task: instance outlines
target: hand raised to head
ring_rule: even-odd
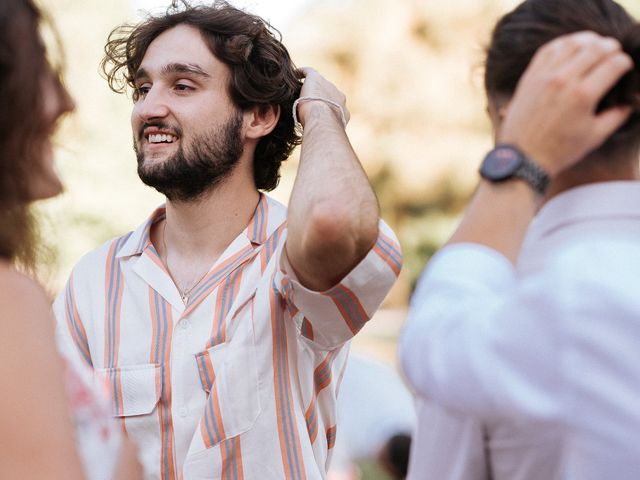
[[[590,152],[597,148],[625,122],[631,112],[631,107],[619,106],[595,113],[599,102],[624,74],[633,68],[633,61],[623,50],[618,40],[600,36],[592,32],[579,32],[557,38],[539,49],[519,82],[513,98],[507,108],[504,121],[498,135],[498,142],[515,144],[547,171],[552,177],[573,165]]]
[[[309,99],[299,103],[297,112],[300,123],[304,126],[309,112],[312,108],[319,106],[322,108],[333,111],[333,113],[341,122],[348,123],[350,117],[350,113],[346,106],[346,96],[332,83],[327,80],[314,69],[309,67],[302,67],[298,71],[304,80],[300,95],[300,99]]]

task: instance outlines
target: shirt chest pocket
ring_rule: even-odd
[[[253,324],[253,296],[238,308],[229,318],[226,326],[227,330],[225,342],[215,345],[196,355],[198,370],[202,386],[207,395],[204,412],[200,422],[199,432],[196,432],[196,442],[192,446],[192,451],[215,446],[224,440],[242,434],[253,427],[261,410],[259,395],[259,384]]]
[[[96,374],[102,376],[111,394],[113,415],[117,417],[130,417],[149,414],[154,410],[160,398],[162,385],[161,372],[161,366],[154,364],[142,364],[136,365],[102,369],[96,369]]]

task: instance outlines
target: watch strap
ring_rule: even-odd
[[[538,193],[542,195],[546,193],[550,182],[550,178],[543,168],[538,165],[521,152],[520,152],[523,158],[520,166],[514,175],[524,180]]]

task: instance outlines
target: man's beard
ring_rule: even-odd
[[[156,164],[153,160],[145,160],[144,154],[134,139],[134,145],[138,166],[138,175],[145,184],[154,188],[172,201],[187,202],[196,201],[220,184],[230,173],[238,163],[243,151],[243,144],[241,135],[242,117],[241,112],[235,112],[231,118],[217,130],[201,135],[195,136],[185,146],[181,132],[171,128],[165,124],[157,122],[144,124],[141,128],[138,137],[139,141],[144,141],[143,130],[151,126],[164,130],[175,130],[180,141],[179,149],[171,156]]]

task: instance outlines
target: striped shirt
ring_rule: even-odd
[[[185,304],[150,239],[151,226],[166,216],[162,206],[136,231],[106,243],[80,260],[54,306],[61,336],[69,348],[77,348],[87,364],[106,378],[113,398],[113,411],[130,437],[139,444],[147,479],[324,479],[336,433],[336,398],[350,340],[372,316],[399,274],[402,260],[396,237],[384,222],[380,222],[379,237],[370,252],[338,285],[325,292],[311,292],[296,280],[283,252],[286,235],[286,208],[263,194],[246,229],[227,248]]]

